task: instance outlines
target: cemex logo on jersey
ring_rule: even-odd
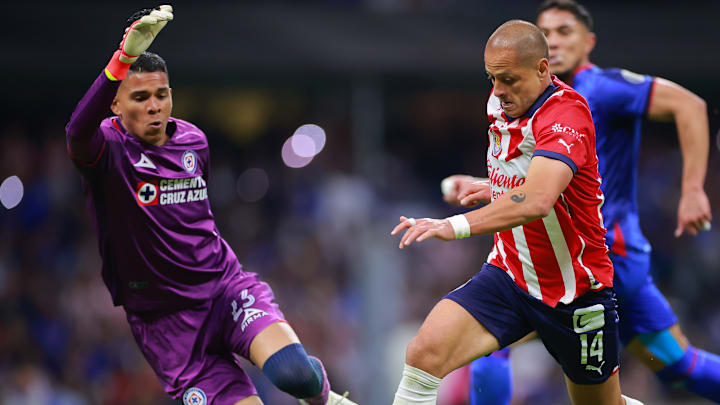
[[[241,315],[244,315],[241,325],[241,331],[244,331],[248,325],[258,318],[268,315],[265,311],[251,307],[255,302],[255,297],[249,293],[247,289],[241,291],[240,297],[243,302],[242,304],[242,308],[238,308],[238,304],[235,299],[231,303],[233,319],[236,323]]]
[[[138,204],[139,206],[158,205],[158,188],[157,183],[153,182],[139,182],[137,186],[136,193]]]
[[[207,185],[202,176],[185,178],[163,178],[158,181],[146,182],[139,182],[136,191],[136,195],[139,206],[183,204],[198,201],[203,201],[208,198],[207,189]]]
[[[557,123],[552,125],[551,130],[556,133],[561,133],[573,136],[576,140],[580,140],[587,135],[580,132],[568,126]]]

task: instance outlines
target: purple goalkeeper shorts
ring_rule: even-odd
[[[192,405],[230,405],[257,393],[249,377],[235,362],[234,353],[249,360],[249,348],[254,337],[269,325],[285,319],[275,302],[271,287],[259,280],[257,274],[238,271],[236,275],[230,278],[220,296],[199,305],[168,314],[154,315],[127,313],[127,318],[136,341],[144,355],[163,385],[166,392],[174,398],[182,398],[183,404]]]

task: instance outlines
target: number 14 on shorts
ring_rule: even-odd
[[[600,330],[595,333],[590,332],[603,328],[605,324],[604,306],[600,303],[592,306],[575,310],[573,314],[573,327],[575,332],[579,334],[580,344],[580,365],[586,365],[585,369],[588,371],[596,371],[602,375],[601,369],[605,362],[603,359],[603,331]],[[588,363],[593,357],[597,357],[597,366]]]

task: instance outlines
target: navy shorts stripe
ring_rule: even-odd
[[[453,300],[463,307],[497,338],[501,347],[505,347],[535,330],[549,352],[562,367],[566,375],[576,384],[600,384],[612,375],[619,363],[618,319],[615,294],[611,287],[587,293],[569,304],[559,304],[554,308],[531,296],[517,286],[507,273],[498,267],[486,264],[469,282],[444,297]]]

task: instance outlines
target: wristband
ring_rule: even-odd
[[[471,236],[470,224],[465,216],[461,214],[462,215],[457,215],[447,218],[451,225],[455,234],[455,239],[460,239],[465,238]]]
[[[121,61],[120,57],[123,53],[118,49],[113,55],[110,61],[105,69],[105,73],[109,80],[114,81],[121,81],[125,78],[132,63],[126,63]]]

